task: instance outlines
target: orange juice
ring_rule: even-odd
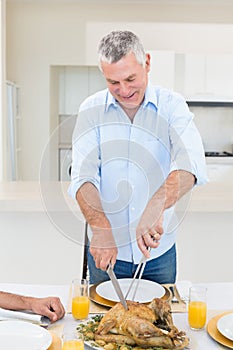
[[[191,301],[190,303],[189,301],[188,312],[188,319],[190,327],[194,329],[202,329],[205,325],[206,321],[206,317],[207,307],[205,302],[201,301]]]
[[[84,345],[83,341],[72,339],[73,340],[68,340],[64,342],[62,346],[62,350],[84,350]]]
[[[88,296],[77,296],[72,299],[72,314],[75,319],[84,319],[88,317],[89,311],[89,306],[90,302]]]

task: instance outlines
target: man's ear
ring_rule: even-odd
[[[150,72],[150,67],[151,57],[149,53],[146,53],[146,57],[145,66],[148,74],[149,70]]]

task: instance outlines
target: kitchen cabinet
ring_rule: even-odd
[[[71,149],[72,141],[72,135],[80,105],[85,98],[99,90],[106,88],[106,84],[102,74],[97,66],[70,66],[56,66],[53,71],[53,75],[51,79],[51,83],[55,98],[52,103],[53,109],[51,113],[51,123],[54,128],[53,135],[50,141],[53,143],[53,149],[49,156],[50,156],[49,166],[53,169],[53,176],[56,180],[60,179],[64,180],[64,178],[61,174],[66,174],[65,179],[68,180],[67,176],[70,172],[70,152],[66,150]],[[65,159],[62,155],[66,154]]]
[[[60,68],[59,81],[59,115],[68,115],[77,114],[80,105],[83,100],[88,96],[101,89],[105,89],[106,84],[101,72],[97,66],[65,66]]]
[[[75,124],[79,107],[83,100],[89,96],[97,91],[105,88],[106,84],[102,74],[97,66],[64,66],[59,68],[59,135],[58,139],[59,145],[57,146],[61,149],[71,148],[72,136],[73,131]]]
[[[145,50],[150,54],[151,58],[151,66],[149,74],[149,78],[152,83],[152,84],[157,85],[170,89],[174,89],[175,75],[175,52],[173,51],[161,51]]]
[[[201,283],[205,281],[214,282],[217,275],[221,282],[230,281],[229,274],[232,276],[229,266],[232,270],[232,246],[233,240],[229,232],[232,232],[233,218],[232,212],[233,208],[233,191],[232,178],[229,174],[233,171],[227,166],[221,173],[223,182],[219,181],[219,176],[211,170],[211,174],[210,182],[203,186],[198,186],[193,189],[191,201],[184,218],[178,227],[177,241],[178,261],[178,279],[188,279],[195,283]]]
[[[206,68],[205,55],[203,54],[187,54],[185,55],[184,66],[184,75],[183,73],[184,81],[184,87],[183,87],[185,96],[193,96],[200,95],[206,92],[205,81],[205,74]]]
[[[218,96],[222,96],[233,100],[233,55],[229,54],[213,54],[211,55],[206,55],[206,90],[211,94]]]
[[[191,53],[189,54],[185,54],[184,65],[184,71],[183,76],[184,80],[182,92],[188,100],[194,100],[233,101],[233,54],[201,54]]]
[[[218,183],[220,184],[231,183],[233,178],[233,157],[222,157],[224,158],[218,157],[207,157],[207,173],[209,180],[210,183]]]

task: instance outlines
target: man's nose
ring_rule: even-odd
[[[123,97],[128,97],[130,89],[128,84],[126,83],[121,83],[120,88],[120,95]]]

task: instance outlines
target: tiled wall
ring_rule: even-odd
[[[209,106],[202,107],[198,107],[190,107],[190,109],[195,115],[194,121],[200,132],[203,141],[204,147],[206,151],[225,151],[232,152],[233,136],[233,107],[207,107]]]

